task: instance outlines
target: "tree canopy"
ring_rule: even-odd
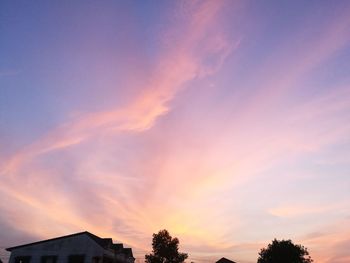
[[[172,238],[167,230],[160,230],[157,234],[153,233],[152,247],[153,249],[151,254],[145,255],[145,259],[146,263],[182,263],[189,256],[185,253],[180,253],[178,250],[179,241],[176,237]]]
[[[293,244],[291,240],[278,240],[274,239],[270,245],[266,248],[261,249],[257,263],[309,263],[314,262],[309,255],[307,248],[301,245],[297,245]]]

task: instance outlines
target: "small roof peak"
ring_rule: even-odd
[[[228,259],[224,257],[223,257],[216,262],[217,263],[235,263],[237,262]]]

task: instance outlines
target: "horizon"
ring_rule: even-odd
[[[86,230],[101,237],[110,237],[131,247],[139,263],[151,249],[152,234],[164,228],[180,240],[180,251],[189,254],[188,261],[207,262],[224,257],[240,263],[256,263],[260,249],[266,247],[274,238],[291,240],[306,247],[316,263],[350,263],[350,72],[350,2],[346,1],[148,1],[12,1],[0,1],[0,249]],[[1,252],[0,258],[6,259],[7,255]]]

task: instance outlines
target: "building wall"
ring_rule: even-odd
[[[15,263],[15,258],[21,256],[31,256],[30,263],[42,263],[42,256],[57,256],[57,261],[54,263],[67,263],[70,255],[75,255],[84,254],[85,258],[84,263],[101,263],[103,260],[97,261],[95,257],[102,259],[104,255],[113,258],[113,252],[105,250],[101,247],[89,237],[85,235],[79,235],[51,241],[49,241],[21,248],[15,249],[12,251],[9,263]]]

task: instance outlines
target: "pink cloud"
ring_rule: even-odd
[[[349,257],[349,253],[348,248],[350,243],[349,236],[349,231],[345,226],[349,225],[349,219],[344,219],[338,220],[327,225],[322,226],[321,233],[317,235],[313,235],[308,237],[303,238],[302,242],[308,244],[309,250],[315,262],[325,263],[329,263],[336,262],[343,263],[348,262]]]
[[[107,236],[114,228],[116,221],[125,222],[125,228],[132,227],[134,235],[130,237],[127,233],[118,233],[123,241],[141,249],[145,248],[144,239],[135,239],[135,235],[156,231],[161,225],[182,233],[193,227],[198,226],[199,222],[194,220],[187,225],[177,225],[179,220],[188,216],[195,218],[196,214],[190,207],[175,213],[169,208],[162,208],[167,210],[168,217],[160,217],[164,213],[159,202],[140,204],[139,198],[132,198],[134,187],[126,188],[132,179],[119,177],[116,171],[106,172],[91,170],[86,174],[81,174],[85,169],[87,159],[91,158],[92,167],[98,167],[101,156],[94,157],[95,140],[102,140],[127,133],[141,133],[153,127],[158,119],[170,110],[170,103],[180,91],[186,88],[186,84],[192,80],[205,77],[218,71],[226,58],[237,46],[238,41],[230,43],[222,32],[216,33],[217,24],[216,20],[226,3],[222,1],[195,2],[185,22],[175,21],[174,28],[178,26],[178,22],[183,23],[181,33],[175,36],[179,45],[169,49],[165,49],[152,75],[144,81],[144,86],[139,88],[139,93],[133,101],[121,108],[115,108],[108,111],[87,113],[78,115],[27,146],[14,155],[2,160],[1,165],[2,184],[0,188],[1,195],[12,199],[11,204],[2,204],[5,210],[10,206],[18,208],[10,211],[14,220],[9,223],[24,231],[40,237],[48,237],[55,234],[84,229]],[[62,167],[48,165],[45,160],[52,159],[58,162],[69,162],[69,156],[76,156],[75,171],[70,171],[71,175],[66,177],[60,174]],[[74,187],[76,180],[80,184],[72,192],[63,190],[68,186]],[[204,231],[193,231],[198,238],[208,235]],[[209,55],[217,58],[212,64],[204,61]],[[104,213],[88,216],[97,207]],[[85,208],[81,205],[86,199],[90,201],[89,206],[94,208]],[[88,148],[91,152],[81,152],[84,147]],[[60,225],[59,229],[49,227],[52,225]],[[103,227],[95,223],[104,221]],[[128,199],[128,204],[123,203],[123,199]],[[21,220],[30,216],[31,220]],[[139,208],[144,205],[145,211]],[[142,176],[134,180],[142,180]],[[88,196],[94,196],[92,201]],[[20,183],[22,188],[16,187]],[[98,189],[93,188],[98,184]],[[211,232],[215,232],[214,226]]]

